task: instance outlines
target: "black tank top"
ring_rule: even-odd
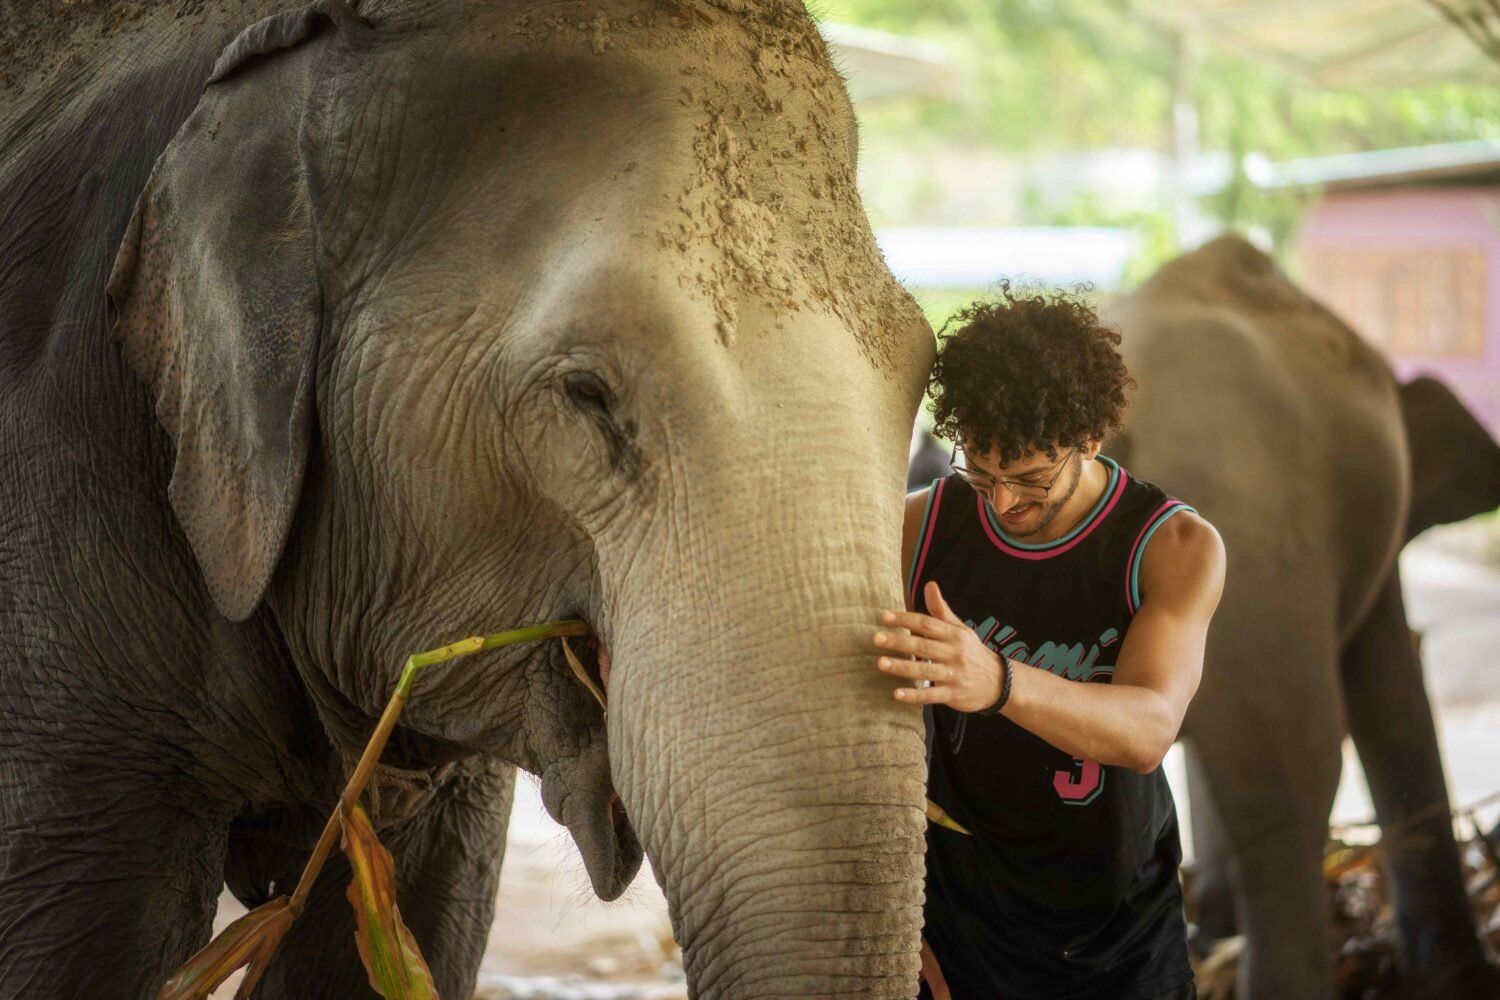
[[[1160,768],[1148,775],[1074,758],[1003,717],[977,717],[936,705],[928,712],[929,797],[973,836],[928,824],[926,934],[956,1000],[1140,998],[1156,997],[1191,980],[1177,871],[1182,856],[1174,802]],[[1037,667],[1080,683],[1108,683],[1139,598],[1141,558],[1156,528],[1188,507],[1101,456],[1110,478],[1101,499],[1078,526],[1056,541],[1031,546],[1006,538],[988,505],[956,475],[934,482],[908,576],[912,607],[925,613],[924,584],[935,579],[955,613],[1020,670]]]

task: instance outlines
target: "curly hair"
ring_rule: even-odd
[[[994,300],[976,302],[956,312],[942,327],[940,348],[928,382],[936,433],[951,440],[961,440],[977,454],[998,450],[1001,465],[1008,465],[1038,450],[1055,459],[1060,452],[1083,446],[1120,427],[1128,389],[1134,384],[1118,351],[1121,335],[1103,324],[1089,304],[1063,293],[1034,290],[1013,291],[1011,283],[1003,281]]]

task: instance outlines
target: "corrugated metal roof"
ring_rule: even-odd
[[[1246,174],[1252,183],[1266,189],[1285,189],[1322,186],[1331,190],[1426,182],[1500,173],[1500,140],[1472,141],[1341,154],[1272,162],[1260,157],[1248,157],[1244,164]]]
[[[1325,85],[1400,86],[1444,82],[1500,82],[1500,10],[1489,0],[1157,0],[1146,5],[1145,16],[1177,26],[1249,56],[1271,60]]]

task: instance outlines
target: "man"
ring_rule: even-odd
[[[1226,556],[1219,535],[1197,512],[1100,455],[1101,440],[1119,425],[1129,378],[1116,348],[1120,340],[1086,305],[1058,296],[1017,296],[1006,286],[997,302],[968,307],[940,348],[931,381],[937,431],[963,445],[952,475],[909,497],[905,525],[908,609],[885,612],[878,668],[918,683],[897,688],[895,698],[928,709],[929,796],[941,821],[929,825],[922,996],[963,1000],[1148,1000],[1194,998],[1177,875],[1181,854],[1174,803],[1159,765],[1173,742],[1201,675],[1207,628],[1222,591]]]

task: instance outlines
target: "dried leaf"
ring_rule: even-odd
[[[158,1000],[203,1000],[236,971],[260,958],[262,968],[278,945],[294,919],[287,897],[279,897],[247,913],[231,924],[178,970],[161,989]]]
[[[235,993],[234,1000],[250,1000],[253,991],[260,981],[272,955],[268,952],[258,957],[250,963]]]
[[[583,684],[596,700],[607,717],[607,707],[605,695],[595,683],[572,650],[565,636],[560,639],[564,652],[565,658],[576,678]]]
[[[1420,850],[1422,841],[1415,822],[1431,814],[1425,809],[1385,830],[1381,840],[1373,844],[1350,843],[1340,838],[1344,831],[1357,828],[1367,832],[1374,823],[1334,827],[1335,838],[1326,845],[1323,867],[1330,919],[1329,956],[1335,970],[1338,997],[1401,996],[1398,930],[1382,855],[1392,850]],[[1457,831],[1469,894],[1480,938],[1492,947],[1500,943],[1500,854],[1494,832],[1487,838],[1472,809],[1464,812],[1469,832]],[[1206,961],[1194,961],[1199,994],[1204,1000],[1221,1000],[1232,996],[1239,951],[1221,953],[1217,948]],[[1480,801],[1481,806],[1500,799],[1499,793]]]
[[[928,799],[926,803],[926,816],[932,822],[947,829],[966,835],[973,835],[967,829],[949,816],[940,806]]]
[[[1323,863],[1324,878],[1331,884],[1335,885],[1348,874],[1356,871],[1376,868],[1379,857],[1379,848],[1360,846],[1356,847],[1340,846],[1329,850],[1325,855]]]
[[[356,913],[356,941],[372,987],[387,1000],[437,1000],[438,995],[429,970],[411,933],[401,920],[395,897],[396,882],[392,858],[379,841],[363,808],[357,804],[341,814],[342,846],[355,873],[346,894]]]
[[[1195,967],[1195,980],[1201,1000],[1235,1000],[1237,989],[1238,967],[1243,952],[1245,940],[1242,935],[1216,941],[1210,955]]]

